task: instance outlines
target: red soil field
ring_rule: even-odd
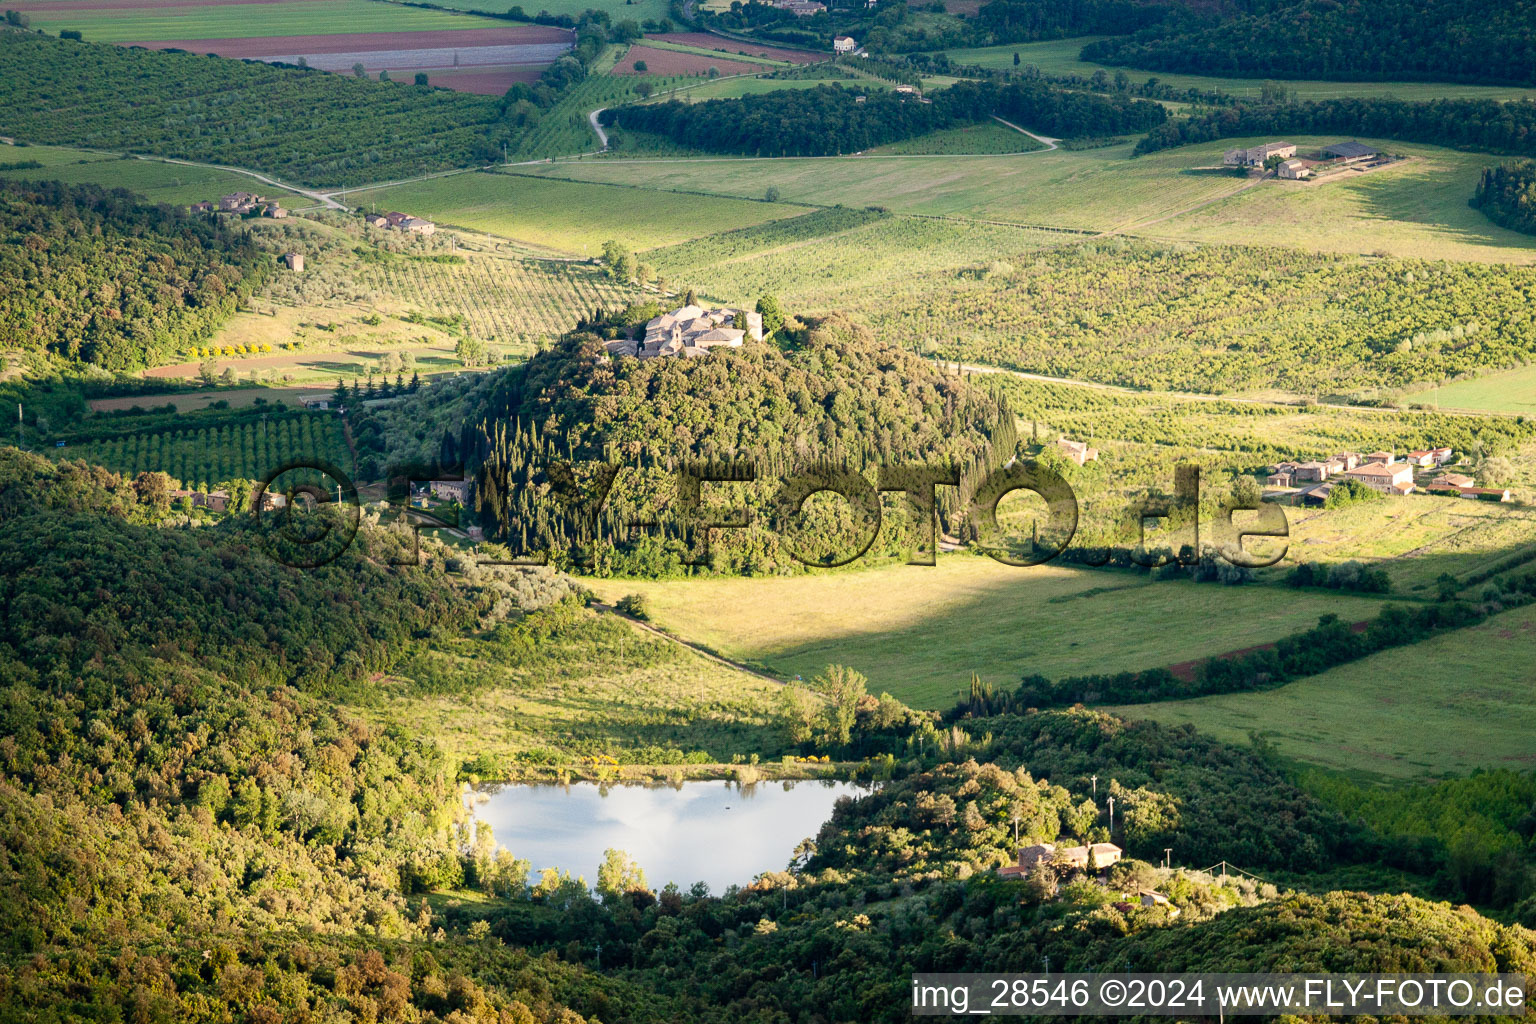
[[[553,27],[530,25],[479,29],[426,31],[402,33],[368,33],[139,42],[120,44],[155,49],[177,48],[197,53],[215,53],[223,57],[236,59],[291,54],[345,53],[359,51],[568,42],[572,36],[569,31]]]
[[[533,84],[538,81],[544,67],[519,66],[514,68],[477,69],[472,71],[445,69],[441,70],[427,69],[429,85],[472,94],[501,96],[515,83]],[[398,72],[391,71],[391,75],[399,80],[409,82],[418,69]]]
[[[648,38],[671,43],[721,51],[736,57],[743,53],[766,58],[796,63],[811,63],[829,59],[829,55],[810,51],[784,48],[734,41],[703,32],[684,32],[652,35]]]
[[[754,73],[770,70],[767,66],[728,59],[654,48],[641,45],[631,46],[628,53],[612,70],[611,74],[637,74],[633,66],[638,59],[647,63],[646,74],[661,75],[704,75],[712,67],[716,68],[722,76],[728,75]]]

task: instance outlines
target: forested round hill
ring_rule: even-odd
[[[674,473],[685,462],[734,460],[758,466],[759,480],[745,488],[745,498],[761,523],[779,479],[793,468],[828,462],[868,472],[883,464],[953,465],[960,470],[1009,458],[1016,443],[1013,419],[993,394],[900,349],[877,342],[868,329],[836,314],[781,333],[784,344],[754,343],[695,359],[610,357],[595,333],[573,333],[553,349],[505,373],[470,435],[449,443],[480,464],[481,514],[514,542],[569,548],[584,532],[551,498],[541,467],[556,459],[611,462],[621,467],[604,510],[604,534],[627,533],[627,524],[668,518],[675,502]],[[792,564],[775,533],[757,528],[727,531],[716,546],[717,566],[748,573],[787,568]],[[603,553],[607,566],[645,573],[675,570],[682,552],[680,540],[663,526],[657,536],[639,537]],[[890,519],[881,537],[902,552],[912,537]],[[819,524],[838,536],[853,525],[830,511]]]
[[[71,361],[89,362],[110,370],[138,369],[164,360],[210,335],[265,280],[274,263],[242,234],[210,219],[192,217],[168,207],[145,205],[127,190],[46,182],[0,182],[0,317],[0,348],[42,349]]]

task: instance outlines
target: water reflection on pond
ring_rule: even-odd
[[[518,858],[530,860],[534,874],[546,867],[562,868],[594,885],[606,848],[623,849],[641,866],[652,889],[673,881],[684,890],[700,880],[718,894],[731,884],[746,884],[763,871],[784,870],[800,840],[815,836],[840,796],[865,794],[869,788],[844,781],[804,780],[741,785],[726,781],[694,781],[675,785],[522,783],[483,787],[471,803],[474,816],[491,824],[497,842]]]

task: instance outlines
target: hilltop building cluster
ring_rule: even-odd
[[[278,200],[265,198],[251,192],[235,192],[222,196],[217,201],[202,201],[191,204],[190,210],[195,213],[219,213],[239,216],[256,215],[278,219],[286,219],[289,215],[289,211],[281,206]]]
[[[695,358],[706,355],[716,347],[740,348],[746,338],[761,342],[764,336],[762,315],[756,312],[723,307],[707,311],[698,305],[686,305],[650,320],[645,326],[643,335],[638,338],[619,338],[606,343],[607,351],[612,355],[634,356],[643,359],[676,356]]]

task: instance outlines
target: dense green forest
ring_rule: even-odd
[[[674,141],[709,150],[767,156],[817,156],[849,153],[946,128],[984,121],[994,114],[1060,137],[1101,136],[1144,131],[1166,120],[1166,110],[1159,104],[1122,96],[1106,97],[1057,89],[1042,82],[960,82],[930,94],[926,103],[913,96],[882,89],[860,91],[831,84],[690,104],[678,101],[616,108],[603,113],[607,124],[664,135]]]
[[[686,464],[731,461],[756,466],[757,480],[740,488],[753,522],[748,529],[721,530],[710,548],[717,569],[755,574],[795,568],[785,543],[787,517],[772,501],[780,482],[791,471],[819,465],[867,473],[884,464],[907,463],[961,472],[1007,460],[1015,446],[1014,421],[995,396],[946,374],[905,350],[877,343],[867,329],[835,314],[817,322],[780,328],[781,344],[756,344],[695,359],[606,358],[595,334],[578,332],[521,366],[505,371],[478,416],[479,428],[444,440],[442,462],[478,465],[480,514],[521,550],[582,548],[602,536],[594,568],[650,575],[677,571],[694,538],[677,506],[676,472]],[[562,459],[617,466],[600,522],[594,527],[545,471],[550,461]],[[801,547],[850,554],[866,522],[839,499],[830,507],[811,505]],[[904,555],[921,536],[918,515],[896,501],[881,530],[879,553]],[[657,313],[654,305],[627,310],[616,319],[641,324]],[[956,499],[941,487],[941,517]],[[699,511],[713,515],[710,500]]]
[[[1529,234],[1536,234],[1536,161],[1526,160],[1485,169],[1470,205],[1483,211],[1491,220],[1507,228]]]
[[[1536,84],[1536,41],[1530,31],[1536,8],[1529,0],[1512,0],[1494,5],[1468,0],[1236,0],[1223,4],[1207,5],[1191,3],[1174,8],[1168,17],[1128,38],[1107,39],[1084,47],[1082,59],[1159,71],[1256,78],[1312,78],[1336,80],[1413,80],[1477,82],[1519,85]],[[1083,32],[1126,32],[1138,27],[1122,13],[1115,28],[1099,13],[1099,28],[1091,17],[1078,16]],[[1017,0],[1000,0],[981,9],[980,21],[1000,2],[1012,7]]]
[[[239,230],[164,207],[143,205],[127,190],[53,183],[0,182],[0,346],[46,351],[69,360],[88,362],[110,370],[136,369],[162,362],[208,337],[264,281],[273,264]]]
[[[496,98],[244,61],[64,40],[17,32],[0,32],[0,130],[35,143],[71,144],[184,158],[263,170],[299,184],[341,186],[413,175],[500,158],[501,144],[511,138],[518,115]]]
[[[1134,154],[1140,155],[1182,145],[1230,137],[1295,134],[1337,134],[1371,138],[1388,138],[1471,150],[1523,156],[1536,154],[1536,101],[1455,100],[1406,101],[1389,98],[1344,98],[1290,103],[1239,103],[1193,118],[1170,120],[1150,131],[1137,145]]]

